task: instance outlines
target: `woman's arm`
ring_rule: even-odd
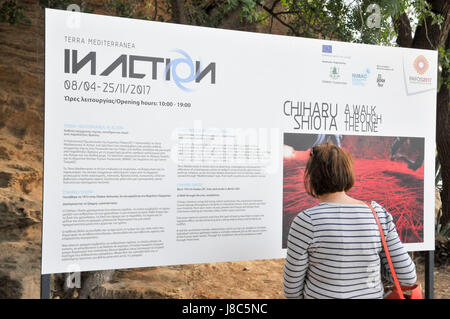
[[[387,244],[394,268],[398,278],[399,283],[402,285],[409,286],[414,284],[417,280],[415,265],[400,240],[392,217],[388,212],[384,210],[387,217],[387,229],[385,232],[386,240]],[[388,280],[393,283],[394,282],[392,276],[385,252],[383,250],[380,255],[382,264],[382,275]]]
[[[284,270],[284,293],[287,298],[303,298],[304,281],[308,265],[308,252],[307,250],[313,239],[313,227],[310,216],[303,212],[302,212],[296,216],[292,222],[288,237],[287,246],[287,255]]]

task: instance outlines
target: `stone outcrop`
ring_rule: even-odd
[[[28,226],[41,222],[41,208],[39,204],[32,200],[26,199],[23,197],[12,195],[7,197],[1,198],[0,196],[0,231],[8,230],[13,228],[22,229]]]
[[[0,298],[39,298],[40,285],[42,198],[43,120],[44,108],[44,43],[43,39],[44,31],[43,11],[39,8],[39,1],[20,1],[20,5],[26,8],[25,14],[29,20],[29,24],[21,22],[15,25],[0,22]]]

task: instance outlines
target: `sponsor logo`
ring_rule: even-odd
[[[421,75],[423,75],[428,71],[429,67],[429,63],[427,59],[422,55],[419,55],[413,62],[413,66],[418,75],[410,75],[409,78],[409,82],[413,84],[423,84],[428,85],[432,83],[432,78],[430,77],[425,77]]]
[[[431,84],[432,80],[432,78],[430,77],[423,77],[415,76],[411,76],[409,77],[410,83],[417,84]]]
[[[81,58],[78,55],[78,50],[64,49],[64,72],[69,73],[76,74],[85,67],[89,69],[91,75],[108,76],[114,71],[119,72],[123,78],[131,78],[138,79],[151,78],[151,80],[158,80],[173,81],[178,88],[185,91],[192,91],[193,89],[186,86],[186,84],[200,83],[202,80],[209,79],[210,84],[215,84],[216,78],[216,63],[212,62],[203,67],[200,61],[193,61],[191,57],[184,51],[179,49],[172,51],[177,54],[177,58],[169,57],[160,57],[122,54],[113,60],[103,61],[104,59],[99,57],[95,51],[91,51]],[[188,70],[187,75],[180,72],[180,66],[184,71]],[[99,74],[98,65],[107,65],[101,68]]]
[[[377,81],[378,88],[379,87],[383,87],[386,81],[385,77],[384,79],[382,75],[383,74],[378,74],[377,78],[376,82]]]
[[[371,72],[369,68],[367,68],[361,73],[352,73],[352,85],[360,86],[364,86],[369,78]]]
[[[322,45],[322,53],[332,53],[332,45]]]
[[[343,71],[345,71],[345,63],[337,62],[333,63],[332,61],[333,65],[329,66],[328,64],[326,68],[327,69],[322,70],[324,71],[324,76],[322,79],[322,83],[332,84],[336,84],[345,85],[349,83],[345,81],[343,79]]]
[[[418,74],[422,75],[428,70],[429,66],[429,64],[426,58],[422,55],[420,55],[414,60],[413,65],[415,69]]]
[[[336,80],[340,78],[339,68],[335,67],[337,66],[332,66],[331,68],[330,66],[330,71],[329,76],[331,79]]]
[[[424,54],[412,54],[411,53],[403,55],[403,76],[404,76],[406,95],[414,95],[437,89],[434,84],[436,80],[434,71],[436,71],[435,67],[436,63]]]

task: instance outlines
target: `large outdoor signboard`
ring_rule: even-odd
[[[44,204],[42,274],[134,267],[277,258],[285,258],[285,243],[290,223],[296,214],[319,203],[304,192],[303,174],[310,147],[327,140],[349,151],[353,155],[356,182],[349,194],[359,199],[377,201],[393,215],[399,233],[408,250],[432,250],[434,246],[434,178],[437,54],[433,51],[385,47],[223,30],[46,9]]]

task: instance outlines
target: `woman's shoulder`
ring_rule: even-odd
[[[376,210],[385,210],[385,209],[382,205],[375,201],[371,201],[370,203],[372,207]]]
[[[386,208],[377,202],[375,201],[371,201],[371,205],[378,215],[379,217],[392,218],[391,214],[386,210]]]
[[[298,215],[302,214],[305,215],[310,216],[310,214],[316,211],[320,211],[321,210],[326,206],[325,203],[320,203],[316,205],[309,208],[307,208],[301,211]]]
[[[319,212],[319,213],[330,210],[330,212],[334,209],[332,208],[341,209],[343,208],[348,209],[360,210],[362,206],[369,210],[368,202],[364,201],[356,201],[348,204],[342,203],[336,203],[322,202],[316,205],[306,209],[300,212],[299,215],[304,214],[308,216],[315,213]],[[370,204],[379,215],[384,214],[389,214],[385,207],[375,201],[370,201]]]

